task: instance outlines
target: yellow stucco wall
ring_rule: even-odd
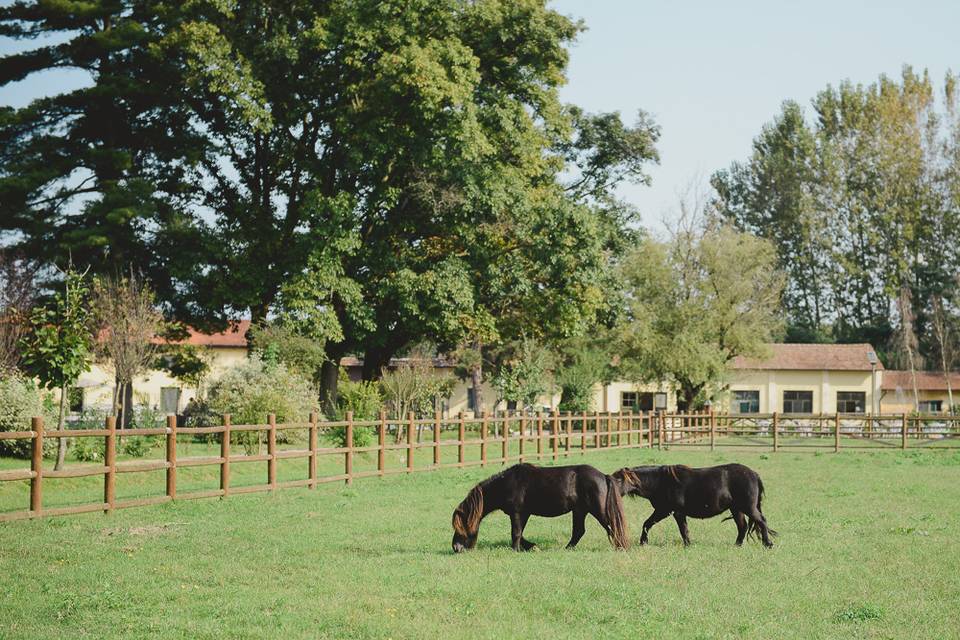
[[[897,391],[889,390],[884,391],[880,402],[884,413],[910,413],[915,411],[913,389],[902,389]],[[942,404],[942,411],[946,412],[951,403],[946,390],[921,390],[918,395],[920,402],[940,400]],[[956,390],[953,395],[954,403],[960,402],[960,394]]]
[[[783,412],[783,391],[813,391],[813,413],[835,413],[837,408],[837,393],[845,391],[865,393],[865,411],[870,412],[875,400],[879,398],[879,389],[882,382],[882,372],[877,372],[875,382],[877,393],[872,392],[871,371],[825,371],[755,370],[742,370],[734,372],[729,387],[730,392],[721,404],[724,411],[729,411],[733,391],[759,390],[760,413]]]
[[[133,385],[134,404],[148,404],[152,407],[159,409],[162,389],[168,387],[181,388],[179,409],[183,409],[190,398],[196,396],[197,390],[172,377],[165,371],[153,370],[135,379]],[[108,367],[94,365],[91,370],[81,375],[76,386],[83,390],[84,408],[98,408],[109,409],[114,391],[114,372]],[[209,379],[213,379],[245,360],[247,356],[246,348],[216,347],[208,350],[211,359]]]

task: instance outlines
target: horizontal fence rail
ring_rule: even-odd
[[[782,450],[903,449],[910,447],[957,448],[960,437],[960,416],[934,415],[811,414],[615,413],[529,413],[494,415],[418,418],[411,413],[402,421],[381,414],[378,420],[356,421],[348,411],[345,421],[319,421],[315,412],[307,422],[278,423],[271,414],[265,424],[232,424],[229,414],[215,427],[177,427],[176,416],[168,416],[164,428],[117,430],[115,417],[106,417],[103,429],[45,430],[42,418],[32,418],[30,431],[0,432],[0,440],[31,440],[30,468],[0,471],[0,482],[29,482],[29,510],[0,512],[0,521],[114,510],[180,500],[217,497],[295,487],[313,488],[322,483],[342,481],[350,485],[355,478],[427,471],[452,467],[484,466],[564,457],[593,450],[666,447],[748,447]],[[79,465],[58,470],[43,468],[44,441],[63,438],[103,438],[103,463]],[[103,476],[103,501],[45,509],[42,491],[53,479]],[[119,500],[115,497],[117,475],[164,471],[165,493],[156,496]],[[117,461],[118,438],[149,436],[165,438],[164,459]],[[178,469],[219,466],[219,488],[178,493]],[[219,455],[177,457],[177,437],[200,435],[217,436]],[[230,472],[238,463],[266,463],[265,483],[233,487]],[[305,478],[278,481],[278,461],[305,459]],[[306,448],[278,448],[279,436],[289,430],[307,431]],[[235,453],[237,434],[257,434],[258,453]],[[375,433],[375,446],[353,446],[356,429],[367,429]],[[341,429],[344,446],[320,446],[320,437],[335,429]],[[335,473],[319,473],[318,460],[340,457]],[[376,468],[356,471],[353,464],[360,458]],[[392,452],[400,455],[399,465],[390,467],[386,461]],[[417,452],[431,453],[417,461]]]

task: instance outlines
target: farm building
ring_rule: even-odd
[[[771,344],[769,357],[762,359],[736,358],[728,390],[715,406],[718,411],[737,413],[868,413],[872,412],[895,413],[913,410],[913,385],[909,372],[884,370],[869,344]],[[595,385],[593,407],[600,412],[677,410],[677,397],[668,383],[640,384],[616,380],[608,385]],[[241,321],[225,331],[209,334],[191,330],[185,342],[206,349],[211,365],[210,378],[214,378],[248,357],[246,336],[250,321]],[[161,370],[153,370],[135,379],[132,401],[136,404],[147,404],[164,413],[179,413],[198,392]],[[113,373],[107,368],[96,365],[82,376],[71,398],[71,410],[77,412],[84,408],[109,406],[113,392]],[[949,405],[946,378],[936,372],[920,372],[917,377],[921,412],[946,411]],[[474,409],[469,381],[457,380],[451,395],[442,402],[443,415],[472,414]],[[359,379],[363,362],[353,356],[341,359],[341,365],[352,379]],[[493,407],[497,392],[485,382],[481,391],[488,411],[507,409],[505,401]],[[560,389],[556,388],[539,399],[538,407],[547,411],[556,408],[560,401]],[[435,358],[432,364],[439,374],[454,376],[454,363],[442,358]],[[953,373],[950,388],[960,389],[960,373]],[[390,366],[398,366],[404,359],[393,359]]]

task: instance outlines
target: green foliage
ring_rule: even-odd
[[[863,622],[873,620],[878,620],[883,618],[883,608],[877,605],[871,604],[864,604],[862,605],[856,605],[845,608],[837,612],[834,617],[835,622]]]
[[[719,212],[739,228],[767,238],[776,245],[779,266],[788,276],[783,302],[791,327],[789,339],[873,343],[888,366],[911,367],[938,360],[940,347],[933,325],[935,299],[956,293],[956,274],[960,269],[960,123],[955,76],[947,73],[941,98],[926,72],[920,74],[905,66],[899,79],[885,76],[867,86],[846,82],[824,89],[814,99],[809,119],[797,103],[789,102],[755,140],[750,158],[714,175]],[[919,344],[919,354],[905,353],[907,344]],[[960,318],[952,305],[951,323]]]
[[[344,420],[348,411],[352,411],[354,420],[364,421],[377,419],[384,402],[383,396],[379,383],[370,381],[351,381],[345,371],[341,368],[338,386],[338,412],[335,420]],[[373,445],[375,430],[370,427],[353,427],[353,445],[358,448]],[[338,447],[346,446],[346,437],[345,428],[333,428],[327,435]]]
[[[561,391],[561,399],[558,407],[559,411],[570,411],[577,414],[594,410],[594,389],[597,384],[609,381],[611,372],[610,364],[612,355],[603,347],[590,341],[578,340],[567,344],[560,357],[560,365],[556,375]]]
[[[549,350],[534,340],[525,338],[505,355],[498,370],[491,380],[491,384],[497,391],[501,399],[517,404],[524,410],[534,409],[539,398],[547,392],[554,358]]]
[[[614,312],[609,303],[616,286],[612,265],[631,238],[635,212],[613,198],[617,183],[646,181],[645,168],[657,160],[658,129],[642,111],[630,127],[615,113],[590,114],[560,102],[569,48],[583,26],[539,0],[502,1],[421,0],[399,3],[364,0],[343,3],[197,2],[157,3],[94,0],[86,3],[18,4],[0,10],[2,32],[36,44],[35,49],[2,57],[0,86],[64,65],[90,72],[90,86],[1,112],[0,124],[0,218],[22,246],[50,258],[69,252],[101,274],[133,266],[148,277],[171,315],[212,326],[227,321],[227,314],[247,310],[258,323],[271,316],[324,349],[334,365],[343,354],[359,354],[374,374],[402,349],[427,337],[446,350],[462,344],[495,345],[530,336],[542,340],[580,335]]]
[[[74,458],[80,462],[102,462],[105,457],[105,442],[103,438],[99,437],[77,437],[72,439],[71,451]]]
[[[83,275],[71,269],[64,273],[63,291],[56,291],[49,307],[36,307],[31,314],[29,332],[21,341],[23,356],[21,365],[24,371],[37,378],[45,388],[59,388],[72,386],[83,372],[89,369],[92,338],[89,327],[89,312],[86,305],[89,294],[89,288]]]
[[[263,359],[282,363],[302,377],[313,380],[317,377],[321,367],[326,358],[322,342],[305,336],[283,324],[275,322],[252,325],[251,330],[252,347],[261,353]]]
[[[629,315],[621,330],[619,340],[624,374],[639,382],[670,380],[677,385],[681,402],[692,408],[700,406],[720,389],[728,374],[728,367],[735,356],[764,356],[765,344],[771,342],[781,329],[779,305],[784,278],[776,267],[775,250],[771,243],[728,227],[708,225],[682,230],[668,243],[647,239],[624,261],[623,274],[627,287],[626,307]]]
[[[230,414],[233,424],[266,424],[269,414],[275,414],[277,422],[307,421],[310,413],[317,405],[317,395],[310,382],[292,371],[283,363],[268,363],[255,355],[243,363],[227,371],[211,383],[207,399],[210,411],[218,415]],[[238,432],[234,437],[249,453],[258,450],[262,435],[258,432]],[[278,442],[293,436],[292,431],[285,430],[278,433]]]
[[[381,384],[384,399],[392,409],[393,416],[398,419],[406,418],[408,413],[412,411],[416,416],[421,417],[432,415],[439,400],[449,396],[457,380],[451,375],[437,372],[433,365],[433,358],[415,353],[412,357],[399,361],[394,368],[382,372]]]
[[[32,417],[43,417],[48,428],[53,428],[57,416],[48,403],[44,403],[44,395],[34,382],[17,373],[10,373],[0,377],[0,431],[30,431]],[[32,443],[30,439],[21,440],[0,440],[0,454],[29,459],[32,453]],[[56,442],[47,438],[44,442],[44,455],[49,456],[55,452]]]

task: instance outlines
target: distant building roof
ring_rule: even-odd
[[[913,385],[910,371],[894,370],[887,370],[883,375],[881,389],[891,391],[912,391]],[[931,371],[917,371],[916,376],[918,390],[937,391],[945,391],[947,387],[947,378],[943,372]],[[960,392],[960,372],[951,372],[949,379],[951,388]]]
[[[230,324],[225,331],[210,333],[205,333],[193,328],[187,327],[188,337],[184,340],[176,341],[177,344],[187,344],[201,346],[216,347],[244,348],[248,347],[246,335],[251,325],[251,320],[241,320]],[[158,343],[163,341],[158,339]]]
[[[791,344],[778,343],[766,345],[771,354],[769,358],[763,359],[736,357],[732,363],[733,369],[750,370],[831,370],[870,371],[871,367],[867,353],[875,350],[868,344]],[[877,361],[876,370],[883,370],[883,364]]]

